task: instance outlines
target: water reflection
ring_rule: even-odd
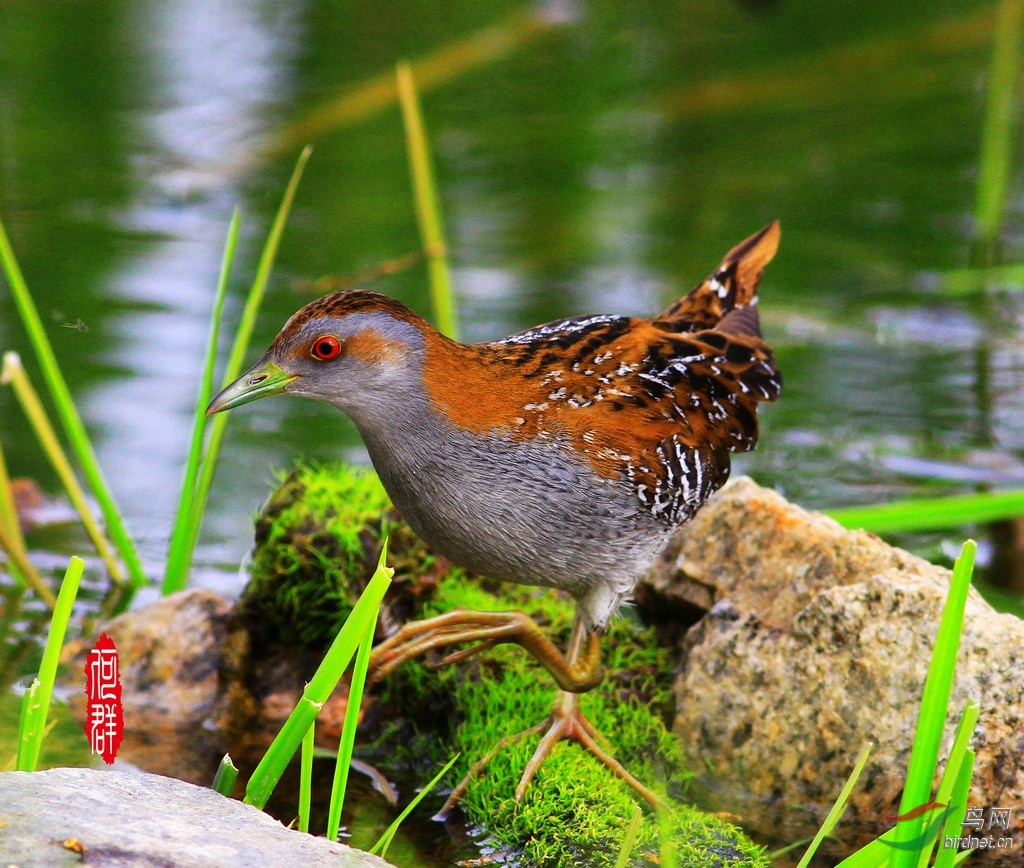
[[[132,197],[117,216],[118,223],[136,239],[119,250],[103,291],[107,297],[124,300],[124,310],[107,324],[108,339],[100,357],[104,364],[127,375],[108,377],[88,395],[82,409],[93,418],[103,420],[104,432],[99,444],[100,459],[116,476],[114,484],[123,508],[128,512],[149,575],[160,577],[166,539],[178,492],[173,480],[179,476],[196,398],[198,366],[207,339],[214,287],[221,260],[227,214],[243,193],[231,180],[203,169],[249,151],[256,133],[274,120],[272,109],[287,100],[298,27],[293,13],[274,4],[178,2],[126,8],[138,63],[132,77],[149,85],[134,117],[138,150],[134,156]]]

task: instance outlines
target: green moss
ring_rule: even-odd
[[[285,475],[256,520],[256,539],[251,578],[240,602],[240,613],[283,642],[307,648],[325,647],[341,626],[373,571],[374,549],[378,554],[382,517],[391,504],[377,476],[370,470],[307,464]]]
[[[665,795],[674,808],[668,824],[679,864],[750,866],[769,864],[766,855],[734,826],[679,802],[687,777],[680,748],[665,724],[673,703],[671,683],[672,663],[667,652],[656,644],[652,631],[624,617],[616,618],[602,644],[607,677],[599,687],[581,697],[581,709],[607,739],[607,749],[644,783]],[[517,805],[514,790],[539,738],[533,735],[500,751],[469,788],[462,805],[471,824],[485,825],[490,835],[517,848],[528,863],[543,866],[577,864],[614,866],[637,795],[576,743],[559,743]],[[526,653],[514,646],[497,646],[473,664],[428,671],[452,692],[457,723],[446,741],[432,743],[433,761],[442,762],[454,751],[462,752],[450,782],[456,782],[497,740],[540,723],[550,711],[557,690],[550,679]],[[468,576],[443,581],[426,615],[457,607],[489,610],[519,608],[529,612],[564,644],[574,615],[572,602],[551,591],[503,585],[498,598]],[[661,837],[657,820],[647,811],[630,865],[660,865]],[[408,663],[397,675],[408,677],[408,671],[423,667]]]
[[[574,614],[572,601],[547,589],[493,583],[448,566],[415,541],[405,524],[381,516],[387,508],[387,498],[373,474],[336,467],[306,466],[289,475],[260,518],[253,582],[260,581],[264,609],[279,622],[284,611],[289,629],[308,638],[335,629],[374,559],[383,520],[399,562],[398,584],[389,593],[389,618],[423,617],[456,608],[490,610],[519,608],[528,612],[564,647]],[[498,646],[455,666],[433,669],[420,662],[408,663],[390,676],[381,694],[390,722],[377,740],[377,762],[412,763],[418,771],[462,754],[448,784],[453,784],[500,739],[530,727],[547,717],[557,690],[550,678],[520,647]],[[679,865],[767,866],[767,856],[735,827],[680,802],[687,777],[678,743],[666,726],[672,707],[672,660],[647,628],[626,617],[618,617],[602,642],[607,677],[599,688],[581,696],[582,711],[608,739],[607,749],[644,783],[665,795],[674,808],[665,825]],[[558,744],[518,805],[512,795],[539,738],[533,735],[501,750],[470,787],[462,805],[470,826],[482,826],[492,838],[521,855],[521,864],[548,866],[571,864],[614,866],[637,796],[575,742]],[[658,821],[647,812],[629,864],[661,864],[662,844]]]

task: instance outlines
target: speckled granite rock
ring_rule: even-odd
[[[838,835],[853,844],[850,835],[873,836],[892,826],[881,815],[895,813],[916,724],[918,704],[948,586],[948,572],[890,546],[868,533],[847,531],[828,518],[802,510],[744,478],[725,487],[680,534],[648,579],[646,592],[660,599],[711,609],[683,638],[683,664],[678,678],[675,726],[712,805],[743,812],[745,826],[792,841],[814,828],[837,795],[863,742],[876,744]],[[981,715],[972,744],[978,753],[970,806],[1010,808],[1015,847],[1005,858],[1020,860],[1024,834],[1024,621],[995,611],[973,590],[968,601],[949,730],[969,697],[981,702]]]
[[[13,772],[0,774],[0,865],[55,866],[86,864],[108,866],[175,866],[179,868],[291,866],[331,866],[335,868],[386,868],[390,863],[344,845],[288,829],[258,809],[224,797],[209,789],[152,774],[63,768],[31,773]]]

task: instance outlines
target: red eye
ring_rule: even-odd
[[[311,354],[317,359],[323,361],[330,361],[338,357],[341,351],[341,346],[338,338],[333,335],[323,335],[315,340],[311,347]]]

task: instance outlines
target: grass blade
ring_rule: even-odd
[[[835,868],[880,868],[884,866],[889,867],[891,858],[894,851],[891,842],[894,837],[896,829],[891,829],[858,850],[853,854],[840,862]]]
[[[675,868],[679,865],[676,844],[674,819],[670,810],[662,809],[657,812],[659,839],[659,847],[660,865],[664,868]]]
[[[943,845],[939,848],[933,868],[949,868],[958,862],[958,854],[957,848],[945,846],[944,838],[949,837],[954,838],[962,835],[963,831],[962,824],[965,818],[965,811],[959,808],[966,806],[969,795],[975,760],[975,752],[970,749],[965,749],[959,765],[959,770],[949,796],[949,804],[958,806],[958,810],[953,812],[948,816],[942,833]],[[968,731],[973,732],[973,724]]]
[[[818,848],[826,837],[830,835],[841,818],[851,794],[866,764],[873,746],[872,742],[866,742],[862,748],[854,767],[838,797],[822,824],[807,850],[798,863],[797,868],[806,868],[811,862]]]
[[[320,709],[340,679],[356,652],[369,624],[375,620],[378,608],[394,572],[381,563],[356,603],[311,680],[306,686],[299,702],[253,773],[246,788],[245,802],[262,809]]]
[[[6,352],[3,358],[3,367],[0,373],[0,383],[11,385],[19,402],[37,437],[81,519],[82,523],[96,550],[106,565],[112,579],[119,583],[125,582],[125,576],[97,522],[89,507],[85,493],[79,484],[70,463],[48,418],[44,408],[23,367],[18,353]]]
[[[933,273],[936,283],[935,291],[947,297],[961,297],[974,295],[983,292],[989,287],[997,288],[1010,287],[1020,288],[1024,283],[1024,265],[1018,263],[950,269]]]
[[[234,764],[229,754],[225,754],[219,765],[212,784],[212,789],[221,794],[227,797],[231,797],[238,774],[238,769]]]
[[[635,804],[625,831],[618,856],[615,863],[614,868],[627,868],[631,854],[639,836],[643,815],[642,809]]]
[[[253,282],[247,297],[241,320],[237,329],[222,382],[225,387],[240,375],[270,273],[279,247],[281,237],[305,166],[311,153],[311,148],[306,147],[299,156],[264,246]],[[194,547],[201,525],[229,415],[225,413],[216,416],[210,425],[210,436],[201,465],[188,524],[194,537],[190,545]]]
[[[994,43],[988,83],[979,166],[975,214],[979,245],[991,254],[997,241],[1004,213],[1008,186],[1011,175],[1014,144],[1014,130],[1020,62],[1021,35],[1024,30],[1024,0],[1001,0],[994,28]]]
[[[20,771],[35,771],[42,739],[45,729],[45,714],[41,714],[42,705],[40,698],[42,687],[40,679],[35,677],[24,694],[20,714],[15,770]]]
[[[231,268],[236,250],[240,224],[240,213],[237,207],[231,217],[214,301],[206,353],[195,411],[193,428],[186,467],[183,477],[180,496],[173,528],[161,592],[166,595],[185,588],[198,535],[198,528],[194,526],[196,512],[192,507],[196,494],[196,486],[203,455],[203,443],[208,419],[204,410],[211,400],[213,388],[213,373],[216,360],[217,341]]]
[[[17,584],[31,587],[52,611],[55,607],[57,599],[29,560],[26,544],[20,528],[13,492],[1,444],[0,445],[0,549],[6,553],[8,558],[8,569]]]
[[[7,537],[23,555],[26,550],[25,542],[21,531],[14,497],[3,451],[2,443],[0,443],[0,531],[5,531]],[[26,584],[19,570],[16,569],[12,571],[15,580],[22,584]]]
[[[839,508],[825,511],[826,515],[848,528],[865,530],[875,533],[887,533],[950,529],[969,524],[979,524],[1024,516],[1024,490],[1018,489],[1009,491],[976,493],[933,498],[914,498],[885,504]]]
[[[436,326],[442,333],[454,339],[458,338],[458,327],[440,207],[431,166],[430,154],[412,71],[408,62],[402,61],[397,65],[396,72],[398,91],[404,122],[417,217],[427,261],[431,293]]]
[[[898,813],[902,814],[929,801],[954,677],[966,602],[972,576],[976,547],[975,541],[967,540],[953,568],[947,600],[943,611],[932,657],[924,687],[915,738]],[[894,843],[907,843],[922,833],[925,820],[924,816],[899,823],[895,830]],[[911,850],[898,849],[893,854],[893,868],[909,868],[917,862],[917,854]]]
[[[26,328],[49,392],[57,410],[57,415],[88,484],[100,507],[112,540],[118,550],[128,572],[133,588],[143,587],[147,582],[140,559],[101,471],[86,430],[77,411],[34,303],[16,260],[3,224],[0,221],[0,263],[5,273],[22,320]]]
[[[16,767],[20,771],[34,771],[37,766],[60,655],[85,564],[80,558],[71,557],[58,596],[56,605],[51,621],[38,676],[26,697],[22,710]]]
[[[377,620],[377,612],[374,612],[361,641],[353,668],[353,672],[337,757],[328,817],[328,823],[326,836],[328,840],[337,841],[339,832],[341,816],[359,719],[359,715]],[[385,561],[386,543],[380,557],[379,568]]]
[[[956,807],[947,817],[943,830],[943,835],[959,835],[964,817],[970,782],[973,772],[974,752],[967,747],[978,720],[980,709],[979,703],[972,699],[967,703],[958,725],[951,748],[948,762],[936,795],[936,802]],[[935,868],[949,868],[952,864],[957,850],[940,846],[935,862]]]
[[[959,721],[951,747],[948,761],[936,793],[936,801],[947,804],[963,804],[955,802],[953,794],[960,773],[963,760],[969,751],[969,742],[977,723],[980,712],[980,706],[978,700],[970,699],[966,705]]]
[[[309,727],[303,737],[301,744],[300,773],[298,815],[298,831],[309,833],[309,828],[311,805],[312,781],[312,768],[315,751],[315,720]]]
[[[378,855],[384,858],[388,848],[402,822],[406,819],[428,793],[430,793],[443,777],[459,758],[460,754],[455,754],[427,785],[416,795],[382,835],[381,837],[368,852],[374,855]]]
[[[17,539],[11,536],[7,529],[0,524],[0,549],[6,553],[9,559],[9,567],[14,574],[22,576],[52,611],[55,607],[57,599],[28,559],[25,551]]]

